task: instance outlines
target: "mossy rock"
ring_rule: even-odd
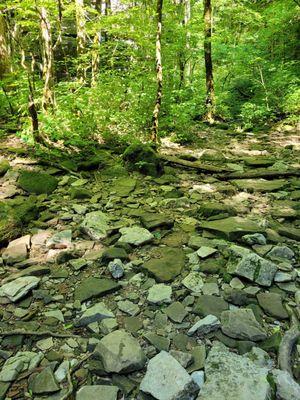
[[[127,165],[128,169],[133,171],[137,171],[143,174],[147,175],[156,176],[160,176],[163,171],[162,164],[157,154],[151,145],[140,143],[135,143],[137,144],[132,144],[127,148],[123,154],[123,159]]]
[[[58,184],[58,180],[54,177],[48,174],[35,171],[21,171],[18,181],[18,186],[24,190],[29,193],[42,194],[50,194],[56,189]]]
[[[0,160],[0,177],[1,177],[8,171],[10,167],[10,163],[6,160],[2,160],[1,162]]]
[[[18,198],[13,200],[5,202],[0,202],[0,244],[4,244],[16,238],[22,234],[22,229],[31,221],[38,217],[38,208],[36,204],[35,199],[31,198],[27,199],[22,198]]]
[[[78,169],[87,171],[92,170],[99,168],[103,168],[104,166],[109,165],[112,161],[112,157],[109,151],[101,150],[96,153],[98,154],[91,155],[87,155],[84,157],[84,161],[79,161],[78,164]]]
[[[91,192],[88,190],[84,188],[72,188],[70,191],[70,195],[71,199],[86,199],[91,197]]]

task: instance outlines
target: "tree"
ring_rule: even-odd
[[[156,99],[153,113],[152,122],[152,132],[151,137],[152,141],[156,142],[158,138],[159,120],[159,114],[161,106],[162,99],[163,79],[162,64],[161,47],[162,25],[162,16],[163,0],[157,0],[156,16],[157,20],[156,46],[156,74],[157,86]]]
[[[85,51],[86,43],[86,32],[85,28],[86,22],[84,6],[84,0],[75,0],[76,21],[77,37],[77,60],[78,64],[77,71],[77,76],[79,80],[83,83],[86,79],[86,70],[82,59]]]
[[[11,66],[10,57],[10,53],[7,34],[7,26],[4,14],[0,11],[0,79],[2,79],[9,71],[10,73]]]
[[[52,42],[51,27],[46,8],[41,6],[38,10],[40,21],[41,33],[43,41],[43,73],[44,83],[42,103],[42,107],[45,112],[50,108],[54,109],[55,103],[54,88],[54,60]]]
[[[215,100],[214,83],[213,74],[212,51],[212,9],[211,0],[204,0],[204,55],[205,63],[206,85],[206,102],[205,100],[206,112],[204,119],[211,123],[214,121],[215,105]]]

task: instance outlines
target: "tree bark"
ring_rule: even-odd
[[[157,85],[156,100],[153,113],[152,122],[152,128],[151,137],[152,141],[157,142],[158,137],[159,123],[159,114],[161,106],[162,97],[163,81],[162,65],[161,48],[162,24],[162,16],[163,0],[157,0],[157,8],[156,12],[157,22],[156,45],[156,73]]]
[[[212,51],[212,47],[211,43],[212,39],[212,9],[211,0],[204,0],[204,56],[205,60],[206,82],[206,102],[205,100],[206,112],[204,119],[211,123],[214,123],[215,103],[214,83],[213,74]]]
[[[4,14],[0,12],[0,79],[3,79],[4,76],[11,71],[11,67],[10,52],[8,40],[7,30],[7,26]]]
[[[54,60],[52,43],[51,28],[50,22],[48,18],[47,11],[45,7],[39,8],[40,24],[41,31],[43,43],[43,71],[44,85],[42,102],[42,106],[43,110],[47,112],[49,108],[54,109],[55,105],[54,89]]]
[[[188,30],[188,25],[190,21],[191,17],[191,4],[190,0],[184,0],[184,24],[186,31],[186,52],[187,54],[185,66],[185,75],[187,79],[190,79],[191,73],[191,64],[189,59],[190,41],[190,33]]]
[[[96,85],[97,78],[99,70],[100,60],[100,55],[99,53],[102,37],[101,29],[100,31],[96,32],[93,42],[92,59],[92,78],[91,85],[94,86]],[[95,4],[95,8],[98,13],[98,17],[101,18],[102,12],[102,0],[97,0]]]
[[[78,60],[77,76],[80,81],[84,83],[86,79],[86,69],[85,69],[82,57],[84,55],[86,44],[86,32],[85,27],[86,23],[84,5],[84,0],[75,0],[76,19],[77,37],[77,54]]]

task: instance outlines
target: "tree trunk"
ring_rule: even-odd
[[[213,75],[212,52],[211,39],[212,41],[212,11],[211,0],[204,0],[204,56],[205,60],[206,82],[206,103],[205,101],[206,109],[205,120],[211,123],[215,122],[214,121],[215,103],[214,84]]]
[[[7,34],[7,26],[4,14],[0,12],[0,79],[3,79],[4,76],[11,71],[11,67],[10,52]]]
[[[187,54],[185,66],[185,75],[187,79],[190,79],[191,73],[191,63],[189,59],[190,41],[190,33],[188,30],[188,25],[190,21],[191,17],[191,4],[190,0],[184,0],[184,25],[186,29],[186,52]]]
[[[100,60],[100,56],[99,52],[102,38],[102,34],[101,31],[100,31],[95,34],[93,42],[92,61],[92,78],[91,85],[94,86],[96,85],[97,78],[99,70]],[[95,4],[95,8],[100,16],[97,17],[101,18],[102,12],[102,0],[97,0]]]
[[[77,35],[77,53],[78,61],[77,76],[80,81],[84,83],[86,79],[86,70],[82,58],[85,52],[86,42],[86,32],[85,27],[86,23],[84,7],[84,0],[75,0],[76,19]]]
[[[156,100],[152,120],[152,128],[151,137],[152,141],[156,142],[158,138],[159,112],[160,112],[162,97],[163,79],[162,66],[161,47],[162,25],[162,16],[163,0],[157,0],[157,8],[156,12],[157,20],[156,48],[156,65],[157,87]]]
[[[51,29],[50,21],[49,21],[46,8],[42,6],[39,10],[40,20],[40,24],[43,42],[43,72],[44,84],[42,104],[42,108],[46,111],[50,108],[54,109],[55,104],[54,89],[53,91],[54,81],[54,62],[52,42]]]

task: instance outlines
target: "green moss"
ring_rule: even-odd
[[[89,190],[82,188],[72,188],[70,191],[70,195],[71,199],[83,199],[90,198],[91,196],[91,194]]]
[[[0,162],[0,177],[4,175],[8,170],[10,167],[10,165],[8,161],[6,160],[4,160]]]
[[[58,182],[56,178],[48,174],[38,172],[34,171],[22,171],[19,177],[18,181],[18,185],[24,190],[29,193],[42,194],[50,194],[57,188]]]
[[[161,174],[163,170],[162,165],[158,156],[154,149],[149,145],[141,143],[136,143],[131,145],[127,148],[123,154],[123,158],[126,163],[129,170],[134,170],[146,175],[157,176]]]

